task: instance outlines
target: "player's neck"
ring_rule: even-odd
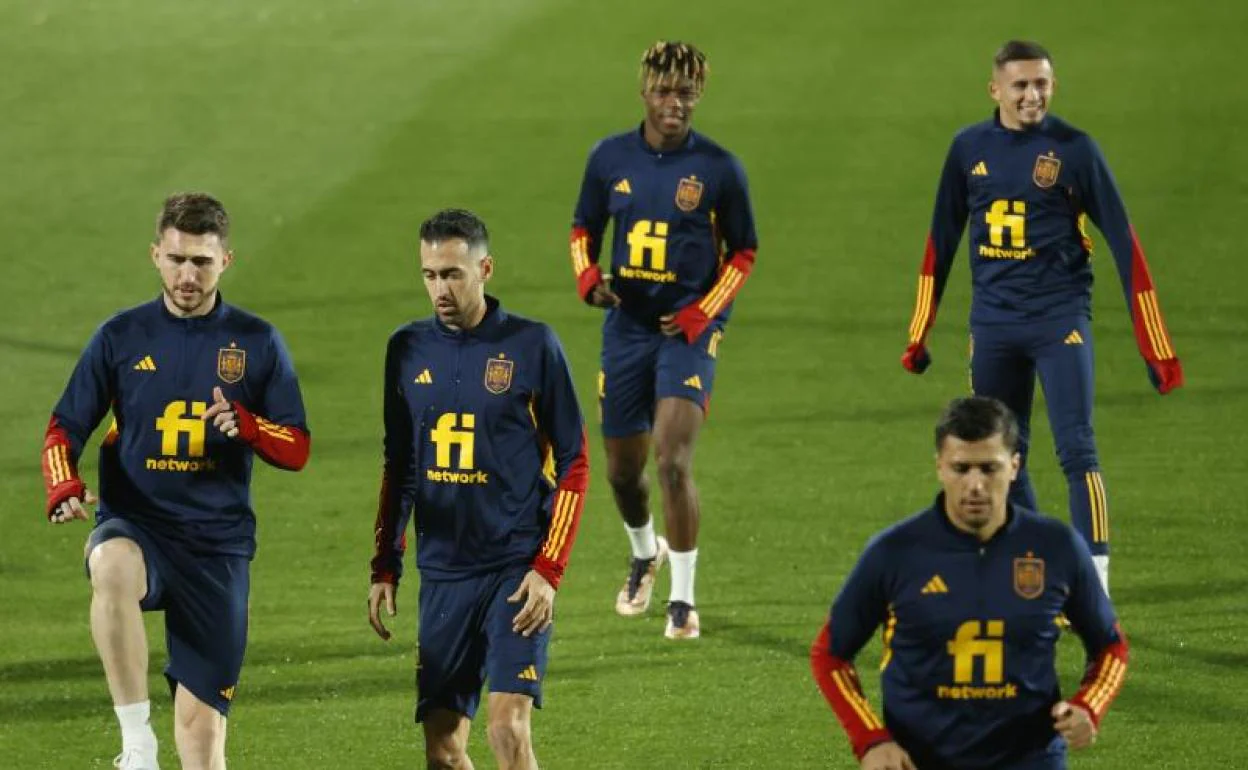
[[[167,292],[162,292],[162,297],[165,307],[172,316],[179,318],[192,318],[205,316],[212,312],[216,305],[218,300],[218,292],[215,288],[205,299],[200,305],[188,311],[177,306],[170,297]]]
[[[488,304],[482,297],[482,300],[469,316],[467,316],[462,324],[458,326],[448,326],[459,331],[469,331],[480,325],[488,311]]]
[[[672,152],[683,146],[687,140],[691,129],[687,129],[678,136],[674,137],[667,137],[656,130],[646,121],[643,130],[643,139],[650,148],[658,152]]]

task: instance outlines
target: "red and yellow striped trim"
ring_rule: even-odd
[[[916,305],[909,331],[909,342],[914,343],[922,342],[930,315],[934,293],[934,275],[921,274],[919,278]]]
[[[745,274],[730,263],[724,270],[711,290],[699,303],[699,309],[709,318],[716,317],[732,299],[744,280]]]
[[[571,239],[571,257],[574,274],[578,276],[591,265],[588,248],[589,244],[589,237],[587,233]]]
[[[883,730],[883,724],[879,718],[874,712],[856,684],[844,669],[836,669],[831,672],[831,677],[845,700],[853,709],[866,729],[871,730]]]
[[[261,432],[274,438],[291,443],[295,443],[295,438],[290,428],[273,423],[260,417],[256,417],[257,428]]]
[[[1151,289],[1137,293],[1136,298],[1139,309],[1154,355],[1160,360],[1168,360],[1175,357],[1172,345],[1161,315],[1155,291]]]
[[[1126,675],[1126,665],[1119,657],[1110,656],[1094,682],[1085,694],[1084,700],[1095,713],[1099,720],[1121,687]]]
[[[73,479],[72,467],[69,460],[67,447],[61,443],[48,448],[45,453],[51,479],[51,486],[55,487],[65,482]]]
[[[1100,543],[1109,542],[1109,529],[1106,496],[1101,475],[1098,471],[1085,472],[1085,480],[1089,496],[1093,542]]]
[[[543,556],[552,561],[558,561],[558,557],[566,542],[580,502],[581,494],[567,490],[560,490],[556,496],[554,504],[554,513],[548,533],[546,543],[542,551]]]

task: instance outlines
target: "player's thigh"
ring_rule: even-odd
[[[542,693],[542,682],[546,673],[549,641],[553,630],[553,624],[544,630],[526,637],[513,629],[513,621],[523,604],[507,602],[507,598],[516,591],[528,569],[526,566],[518,566],[499,573],[488,610],[486,624],[488,637],[487,674],[490,693],[510,693],[527,696],[540,708]]]
[[[228,715],[242,667],[247,640],[249,616],[250,560],[240,556],[221,556],[197,557],[184,553],[178,560],[178,573],[167,580],[165,604],[166,635],[169,657],[165,672],[167,678],[224,716]]]
[[[416,720],[422,722],[437,709],[462,714],[471,719],[476,713],[485,676],[486,639],[484,620],[489,586],[485,578],[476,577],[463,580],[445,581],[422,580],[420,587],[417,675],[417,697]]]
[[[1056,442],[1091,440],[1094,393],[1094,357],[1092,332],[1088,320],[1076,318],[1069,321],[1048,324],[1036,353],[1037,366],[1040,382],[1044,391],[1054,437]]]
[[[660,399],[656,411],[654,434],[655,453],[660,472],[674,464],[685,466],[691,464],[695,444],[705,417],[702,408],[692,401],[678,397],[666,397]]]
[[[1032,408],[1036,376],[1035,364],[1028,350],[1028,329],[1023,325],[978,326],[972,329],[970,368],[972,390],[975,395],[995,398],[1003,402],[1015,415],[1022,429],[1026,431]]]
[[[672,398],[679,398],[696,405],[704,416],[708,410],[715,382],[717,357],[723,332],[719,327],[712,326],[691,344],[682,336],[664,337],[657,358],[655,378],[655,394],[659,402]],[[659,416],[656,413],[656,433]]]
[[[655,395],[655,369],[661,337],[657,332],[646,332],[620,322],[604,325],[603,341],[599,379],[599,409],[603,435],[607,438],[625,438],[649,431],[652,424]]]
[[[105,580],[135,595],[144,609],[158,608],[162,590],[161,571],[161,554],[154,541],[136,525],[120,518],[109,518],[99,523],[91,532],[84,547],[84,567],[86,575],[93,585]]]

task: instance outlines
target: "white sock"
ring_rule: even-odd
[[[625,526],[630,542],[634,559],[654,559],[657,555],[657,542],[653,524],[653,517],[643,527],[635,528]]]
[[[150,725],[150,700],[114,707],[122,732],[123,747],[131,747],[141,745],[156,745],[156,737]]]
[[[1107,596],[1109,595],[1109,554],[1102,555],[1093,555],[1093,561],[1099,578],[1103,588]]]
[[[682,601],[694,607],[694,587],[697,556],[698,552],[696,548],[690,551],[684,552],[670,551],[669,556],[671,568],[671,589],[669,601]]]

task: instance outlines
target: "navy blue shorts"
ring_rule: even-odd
[[[87,557],[96,545],[117,537],[127,538],[137,543],[143,554],[147,578],[147,590],[140,606],[143,611],[164,611],[168,661],[164,673],[172,690],[179,684],[223,715],[228,714],[243,662],[248,627],[249,559],[241,556],[194,554],[167,539],[154,536],[134,523],[120,518],[110,518],[98,524],[90,534],[86,550]]]
[[[618,309],[608,310],[604,324],[599,383],[600,420],[604,437],[619,438],[650,432],[658,400],[670,397],[684,398],[698,404],[704,411],[708,408],[714,382],[716,358],[723,333],[722,322],[714,321],[692,345],[682,336],[667,336],[642,324]]]
[[[535,706],[542,707],[541,682],[545,674],[551,628],[526,638],[512,630],[512,622],[524,603],[508,603],[505,599],[516,591],[528,570],[528,566],[518,566],[481,576],[451,581],[422,580],[420,587],[417,679],[418,697],[415,721],[420,722],[431,709],[446,709],[472,718],[479,707],[482,686],[488,678],[490,692],[526,694],[532,697]]]

